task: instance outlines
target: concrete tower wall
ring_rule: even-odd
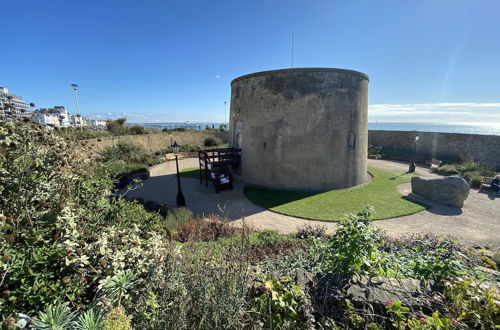
[[[359,72],[340,69],[316,68],[298,68],[255,73],[237,78],[231,82],[232,92],[231,99],[229,141],[229,146],[242,148],[242,163],[235,175],[245,182],[265,187],[311,191],[350,187],[365,183],[367,178],[367,136],[368,76]]]

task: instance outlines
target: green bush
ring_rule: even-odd
[[[102,330],[127,330],[131,329],[131,318],[126,315],[125,311],[122,307],[118,307],[111,310],[105,317],[102,324]]]
[[[6,315],[16,312],[30,313],[38,311],[48,304],[56,301],[71,302],[87,305],[95,298],[95,288],[101,277],[121,267],[123,261],[98,263],[107,254],[106,250],[92,249],[99,240],[107,237],[106,232],[122,229],[125,237],[132,237],[135,226],[157,230],[161,224],[161,219],[158,215],[146,212],[141,206],[122,200],[110,199],[111,181],[95,174],[96,165],[85,156],[89,153],[74,141],[32,125],[16,125],[8,124],[0,127],[0,241],[6,243],[0,244],[0,270],[3,274],[0,301],[0,310]],[[137,239],[132,243],[127,243],[121,251],[134,252],[130,247],[137,244]],[[138,261],[128,257],[132,264],[137,270]],[[113,257],[120,258],[121,252],[113,251]],[[143,250],[136,253],[141,258],[145,256]]]
[[[476,162],[470,161],[465,161],[467,162],[463,162],[457,165],[456,168],[460,173],[471,172],[478,172],[483,168],[482,165]]]
[[[368,148],[368,158],[375,159],[379,159],[385,156],[385,154],[383,148],[384,147],[378,147],[371,145],[369,145]]]
[[[469,180],[470,186],[474,188],[479,188],[482,182],[483,177],[476,175],[478,176],[472,176]]]
[[[341,221],[337,230],[327,244],[318,251],[321,255],[322,269],[338,273],[347,274],[368,274],[373,272],[380,259],[379,246],[382,242],[382,238],[377,231],[372,228],[372,215],[373,209],[368,205],[365,210],[355,215],[350,215]]]
[[[447,176],[458,175],[459,173],[458,169],[453,165],[443,165],[437,169],[437,173],[442,175]]]
[[[307,320],[307,315],[305,312],[306,299],[304,290],[302,286],[296,283],[289,277],[276,278],[269,276],[262,281],[257,283],[257,296],[254,300],[252,310],[258,323],[263,324],[269,329],[307,329],[311,328],[312,324],[311,320]]]
[[[105,162],[111,162],[122,161],[127,163],[146,164],[153,164],[157,162],[157,160],[145,150],[145,148],[140,145],[130,142],[121,140],[117,142],[115,146],[105,148],[99,153],[100,157],[100,161]]]
[[[204,141],[204,146],[207,147],[214,147],[218,146],[222,144],[222,142],[219,138],[213,137],[206,137]]]
[[[131,134],[138,135],[146,134],[147,133],[144,127],[137,125],[132,126],[128,127],[128,129]]]
[[[168,211],[166,217],[165,215],[165,220],[166,226],[170,229],[175,229],[179,228],[179,227],[187,224],[193,219],[193,215],[191,211],[185,208],[173,208]]]

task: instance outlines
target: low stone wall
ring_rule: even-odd
[[[368,139],[369,145],[383,147],[385,151],[396,154],[402,159],[411,160],[415,159],[421,161],[434,158],[449,162],[456,161],[476,161],[491,167],[500,167],[500,136],[492,135],[459,134],[453,133],[420,132],[412,131],[398,131],[370,130]],[[415,137],[417,133],[419,137],[418,143],[415,143]]]
[[[136,135],[118,136],[106,138],[101,138],[100,142],[96,139],[90,139],[86,141],[90,144],[94,145],[97,151],[101,150],[107,147],[115,145],[118,141],[123,140],[135,143],[141,145],[150,152],[154,152],[162,149],[168,146],[175,141],[179,144],[191,144],[203,148],[204,140],[208,137],[218,137],[223,143],[227,143],[227,131],[187,131],[185,132],[178,132],[166,133],[152,134]]]

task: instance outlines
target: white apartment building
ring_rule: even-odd
[[[102,130],[106,129],[107,125],[106,124],[106,120],[93,119],[90,119],[89,121],[88,119],[89,125],[92,129],[100,130]]]
[[[0,118],[10,121],[17,119],[17,120],[21,119],[25,117],[29,118],[30,116],[29,109],[29,105],[23,101],[23,99],[21,96],[9,93],[8,88],[0,86]]]
[[[73,126],[71,122],[71,116],[67,110],[62,106],[55,106],[52,108],[42,108],[34,110],[32,114],[32,120],[44,126],[55,127],[69,127]]]

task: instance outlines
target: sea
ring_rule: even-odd
[[[487,123],[483,122],[468,122],[446,123],[434,123],[412,122],[368,122],[368,130],[385,130],[408,131],[433,132],[455,133],[470,134],[493,135],[500,135],[500,122]]]
[[[492,123],[477,122],[439,123],[409,122],[368,122],[368,130],[385,130],[408,131],[433,132],[456,133],[471,134],[494,135],[500,135],[500,122]],[[154,128],[162,130],[164,128],[172,129],[182,127],[189,129],[200,130],[205,130],[207,127],[212,128],[219,128],[222,123],[220,122],[192,122],[180,123],[169,122],[165,123],[127,123],[127,125],[139,125],[148,128]]]

